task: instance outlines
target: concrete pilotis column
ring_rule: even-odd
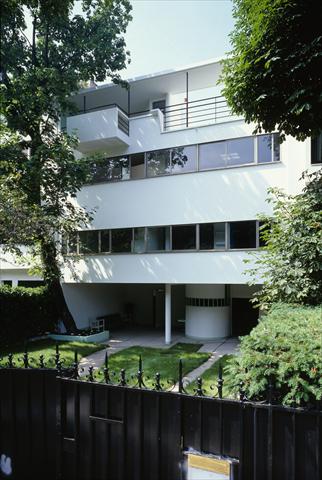
[[[166,284],[165,289],[165,343],[170,345],[171,341],[171,284]]]

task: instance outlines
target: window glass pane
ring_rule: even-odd
[[[147,251],[156,251],[169,250],[170,246],[170,227],[149,227],[147,230],[148,239],[147,242]]]
[[[268,163],[272,161],[272,135],[261,135],[257,137],[258,155],[258,163]]]
[[[181,250],[196,249],[196,225],[183,225],[181,226],[172,226],[172,250]]]
[[[98,182],[118,180],[125,180],[130,178],[129,173],[129,157],[119,157],[117,158],[108,158],[100,159],[92,163],[91,167],[92,173],[92,183]]]
[[[136,253],[141,253],[145,251],[145,229],[144,227],[142,228],[135,228],[134,231],[134,241],[133,252]]]
[[[132,230],[131,228],[128,228],[124,229],[116,229],[111,231],[112,235],[112,252],[118,252],[116,253],[127,252],[131,252],[132,236]]]
[[[98,251],[98,231],[80,231],[79,234],[79,253],[85,254],[88,253],[97,253]]]
[[[214,247],[214,225],[215,224],[212,223],[208,224],[200,224],[199,228],[200,240],[200,249],[213,249]]]
[[[319,136],[311,139],[311,164],[317,164],[322,163],[322,132]]]
[[[68,239],[68,252],[69,254],[73,254],[77,253],[77,242],[78,236],[77,232],[73,233],[70,233]]]
[[[195,144],[194,146],[182,147],[176,147],[172,149],[172,173],[181,173],[185,172],[196,171],[197,165],[197,148]]]
[[[101,233],[101,252],[105,253],[106,252],[110,252],[110,243],[109,234],[109,230],[102,230]]]
[[[131,178],[134,179],[144,178],[145,176],[145,158],[144,153],[140,153],[132,155],[131,156]]]
[[[219,248],[220,249],[225,248],[225,223],[214,223],[216,224],[211,223],[211,224],[199,224],[200,240],[200,249],[215,249]]]
[[[167,174],[171,173],[170,158],[170,150],[158,150],[160,151],[155,151],[147,153],[147,175],[150,177]]]
[[[106,159],[101,159],[94,162],[92,162],[90,167],[91,173],[91,183],[95,183],[108,181],[108,172],[106,164]]]
[[[273,134],[273,142],[274,156],[273,161],[280,161],[280,141],[279,134]]]
[[[252,248],[256,248],[256,221],[244,221],[240,222],[230,222],[230,248],[233,249]]]
[[[227,165],[231,166],[236,165],[248,164],[254,162],[254,137],[248,137],[246,138],[242,138],[230,140],[227,141]]]
[[[154,101],[152,103],[152,109],[159,109],[163,112],[164,112],[166,105],[166,100],[162,99],[164,100],[160,100]]]
[[[127,157],[119,157],[121,158],[116,158],[108,159],[106,160],[108,180],[125,180],[130,178],[129,171],[129,158]]]
[[[220,248],[218,249],[225,248],[225,240],[226,236],[225,231],[225,223],[215,223],[214,226],[214,248]]]
[[[215,168],[222,167],[226,166],[226,141],[217,142],[199,145],[199,169],[203,170]]]

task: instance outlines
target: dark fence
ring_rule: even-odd
[[[91,367],[83,380],[78,378],[79,370],[77,359],[71,369],[63,369],[57,353],[56,358],[56,369],[46,369],[42,358],[37,368],[31,368],[28,356],[24,356],[24,368],[15,368],[11,357],[6,368],[0,369],[0,456],[6,469],[11,459],[11,475],[4,478],[20,479],[108,480],[186,480],[185,452],[194,451],[230,459],[233,465],[233,480],[319,480],[321,476],[320,450],[321,440],[321,412],[246,401],[242,393],[239,400],[221,399],[222,379],[220,374],[217,388],[217,399],[203,396],[202,381],[198,383],[195,395],[186,395],[182,382],[182,363],[179,364],[179,381],[176,385],[178,392],[162,391],[170,385],[163,385],[158,373],[150,390],[145,387],[140,360],[135,387],[127,385],[126,373],[123,369],[115,384],[110,383],[112,375],[106,362],[101,383],[94,380],[95,373]]]

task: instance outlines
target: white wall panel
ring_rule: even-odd
[[[246,252],[237,251],[235,252],[203,252],[148,254],[135,254],[88,256],[76,262],[72,270],[64,267],[64,282],[71,283],[77,281],[99,283],[140,283],[201,284],[245,284],[248,277],[242,273],[251,266],[244,264],[243,260],[250,257]],[[74,278],[76,273],[78,280]]]

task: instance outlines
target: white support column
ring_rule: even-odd
[[[171,284],[166,284],[165,289],[165,343],[170,345],[171,341]]]

